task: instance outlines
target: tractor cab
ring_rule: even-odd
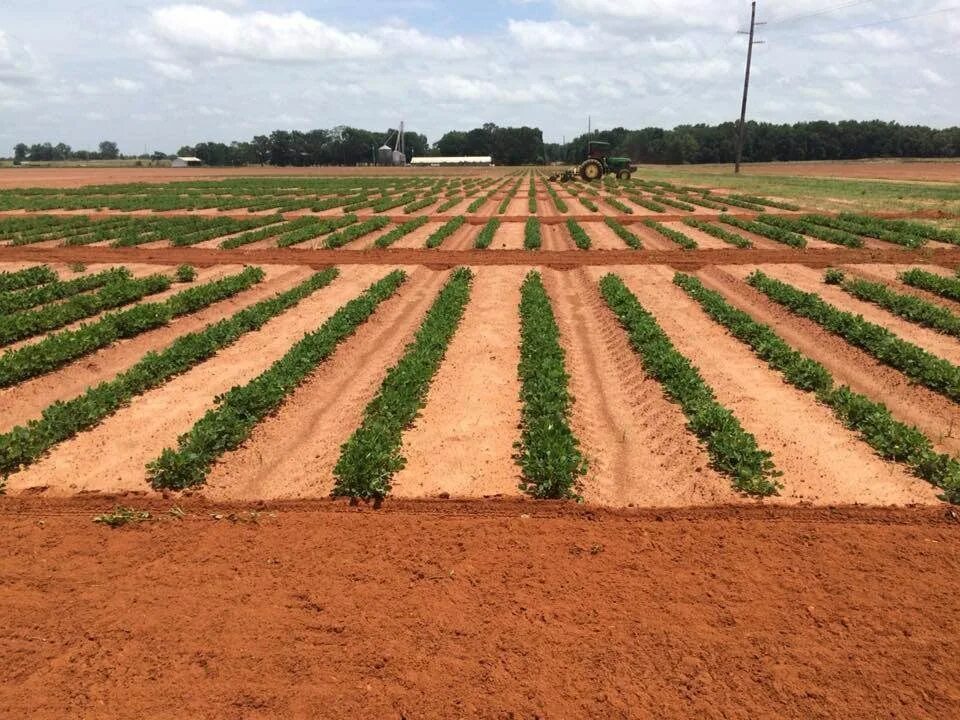
[[[629,180],[632,174],[636,169],[629,158],[619,157],[610,157],[610,143],[603,141],[587,141],[587,158],[578,169],[578,173],[584,181],[598,180],[608,174],[616,174],[620,180]]]
[[[587,155],[588,159],[595,159],[604,160],[609,156],[610,150],[610,143],[601,141],[589,141],[588,144]]]

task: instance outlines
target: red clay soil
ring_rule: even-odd
[[[91,522],[92,516],[111,507],[106,499],[51,500],[11,498],[0,500],[0,658],[5,673],[0,698],[3,717],[39,720],[66,718],[428,718],[953,718],[960,706],[960,565],[956,513],[944,508],[890,510],[725,508],[625,513],[528,502],[389,502],[379,511],[326,502],[240,508],[210,506],[186,498],[183,520],[168,514],[173,502],[144,504],[157,519],[117,531]]]
[[[665,264],[680,269],[697,269],[713,265],[791,263],[820,268],[852,263],[936,264],[951,267],[960,266],[960,248],[912,251],[896,248],[858,250],[835,247],[820,250],[783,248],[742,250],[734,248],[687,251],[676,249],[634,251],[630,249],[580,251],[570,242],[570,249],[559,251],[540,250],[534,255],[518,249],[492,249],[461,251],[423,248],[419,232],[429,236],[429,224],[399,241],[389,249],[349,250],[270,248],[219,250],[192,247],[151,249],[135,248],[83,247],[32,248],[28,246],[0,246],[0,263],[25,262],[140,263],[173,265],[187,263],[202,267],[228,263],[289,265],[296,264],[319,268],[337,264],[410,265],[529,265],[534,264],[547,265],[584,266]],[[522,242],[523,226],[504,225],[498,233],[497,240],[510,238],[509,232],[519,233]],[[421,247],[402,247],[418,241]],[[639,234],[641,226],[633,229]]]

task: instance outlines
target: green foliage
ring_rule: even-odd
[[[588,250],[591,246],[591,239],[584,229],[574,220],[571,218],[567,220],[567,226],[571,236],[578,248],[584,250]]]
[[[841,285],[845,279],[845,274],[843,271],[836,268],[828,268],[825,273],[824,277],[824,281],[826,284],[837,285]]]
[[[260,282],[265,275],[259,267],[247,267],[240,273],[186,289],[160,303],[143,303],[127,310],[106,314],[97,321],[80,327],[50,335],[39,341],[7,352],[0,356],[0,387],[8,387],[24,380],[44,374],[111,344],[119,339],[128,338],[167,324],[175,317],[188,314],[232,296]]]
[[[524,231],[524,245],[525,249],[530,250],[540,249],[542,242],[540,221],[536,218],[532,217],[527,219]]]
[[[499,207],[497,212],[501,215],[505,213],[511,201],[513,200],[521,185],[523,179],[518,179],[512,186],[505,196]]]
[[[193,266],[186,264],[181,264],[175,272],[176,280],[181,283],[187,283],[195,280],[197,275],[195,268]]]
[[[43,266],[36,266],[13,272],[0,271],[0,292],[5,292],[24,289],[33,286],[56,281],[59,279],[56,273],[44,264]]]
[[[599,212],[599,207],[590,199],[582,195],[578,196],[579,202],[585,207],[592,212]]]
[[[847,214],[842,214],[838,217],[831,217],[815,214],[802,216],[802,220],[807,223],[848,233],[852,235],[872,237],[912,248],[918,248],[927,243],[927,239],[918,235],[890,230],[881,219],[871,217]]]
[[[943,276],[920,269],[914,268],[901,273],[899,277],[902,282],[912,287],[924,290],[948,299],[960,302],[960,281],[956,278]]]
[[[678,352],[656,321],[616,275],[609,274],[602,278],[600,285],[602,295],[625,329],[635,350],[640,354],[644,368],[648,374],[662,384],[667,398],[679,404],[688,420],[688,428],[703,441],[714,467],[732,478],[735,487],[742,492],[763,496],[777,494],[780,486],[776,479],[780,474],[774,467],[770,453],[759,448],[753,435],[744,430],[735,416],[717,402],[714,393],[687,358]]]
[[[457,195],[442,203],[437,209],[437,213],[441,214],[446,212],[460,203],[463,199],[461,196]]]
[[[401,432],[411,425],[424,404],[430,383],[460,322],[470,294],[472,272],[464,267],[455,270],[431,307],[411,343],[407,347],[402,358],[387,373],[378,393],[366,407],[361,425],[341,448],[341,455],[334,469],[335,484],[333,495],[369,500],[382,500],[390,493],[392,477],[406,465],[401,452]]]
[[[81,273],[85,271],[87,267],[84,263],[78,262],[73,262],[68,265],[70,270],[75,273]]]
[[[686,250],[698,249],[698,244],[692,239],[680,232],[667,227],[658,222],[651,220],[644,220],[643,224],[648,227],[677,244],[682,248]]]
[[[568,212],[568,207],[564,200],[559,195],[554,187],[549,181],[545,181],[544,183],[548,192],[550,195],[555,207],[560,213],[564,213]]]
[[[633,209],[626,205],[621,201],[614,197],[608,195],[601,198],[609,205],[622,213],[632,215],[634,211]]]
[[[864,243],[861,237],[843,230],[821,226],[799,218],[789,218],[760,214],[756,221],[799,234],[811,236],[828,242],[853,248],[862,248]]]
[[[407,276],[397,269],[368,288],[364,293],[342,306],[316,331],[306,335],[267,370],[245,385],[235,387],[219,398],[219,405],[205,414],[188,432],[179,437],[177,450],[167,448],[146,467],[152,487],[179,490],[203,484],[211,466],[222,454],[239,446],[263,418],[277,409],[286,397],[301,385],[318,364],[330,356],[341,342],[353,333],[374,311],[381,302],[391,296]]]
[[[941,488],[950,502],[960,503],[960,462],[950,456],[936,452],[931,441],[919,430],[895,420],[884,405],[852,391],[847,387],[834,388],[834,380],[826,368],[790,347],[768,326],[756,322],[749,314],[731,306],[719,293],[706,289],[698,279],[678,272],[673,281],[702,306],[708,315],[728,329],[774,369],[782,373],[787,381],[801,390],[816,393],[819,400],[830,407],[838,418],[849,428],[856,431],[882,458],[906,464],[919,477]]]
[[[643,247],[640,238],[627,228],[611,217],[605,217],[604,221],[615,233],[618,237],[624,241],[627,245],[633,249],[640,249]]]
[[[842,289],[857,298],[875,304],[896,315],[910,321],[956,337],[960,337],[960,318],[948,309],[914,296],[895,292],[882,283],[872,282],[857,278],[853,278],[841,284]]]
[[[492,218],[486,223],[484,227],[476,237],[474,245],[475,249],[487,249],[490,245],[495,235],[501,224],[500,220],[496,218]]]
[[[52,281],[42,285],[30,287],[21,290],[0,292],[0,313],[5,314],[25,310],[54,301],[64,299],[85,292],[102,287],[110,283],[132,278],[131,273],[126,268],[120,267],[106,270],[98,273],[68,281]]]
[[[637,195],[633,195],[629,197],[633,202],[648,210],[658,213],[665,213],[666,209],[663,205],[641,196]]]
[[[740,248],[749,248],[753,247],[752,243],[746,238],[736,233],[731,232],[712,223],[690,217],[684,218],[683,222],[689,226],[699,230],[730,244]]]
[[[753,205],[770,207],[788,211],[798,211],[802,208],[794,204],[780,201],[775,201],[765,198],[756,196],[736,194],[731,194],[726,199],[738,200]]]
[[[41,417],[0,435],[0,475],[12,473],[33,462],[51,447],[93,427],[132,399],[203,362],[247,333],[262,327],[267,321],[300,302],[304,298],[329,284],[338,274],[337,269],[328,269],[318,273],[295,287],[244,309],[199,331],[181,336],[161,352],[150,351],[137,363],[110,381],[101,383],[72,400],[55,402],[44,410]]]
[[[690,212],[694,212],[696,209],[693,205],[661,195],[655,195],[653,199],[657,204],[664,205]]]
[[[521,288],[521,357],[519,367],[521,386],[521,438],[517,445],[517,459],[522,471],[521,490],[537,498],[578,498],[580,477],[586,474],[587,463],[579,449],[579,442],[568,425],[572,401],[568,391],[568,376],[565,367],[565,355],[560,343],[559,332],[547,293],[537,272],[530,271]]]
[[[426,247],[431,249],[439,247],[444,241],[462,227],[466,221],[465,217],[461,215],[455,217],[446,223],[433,233],[425,242]]]
[[[380,230],[387,226],[390,222],[389,218],[382,216],[376,216],[358,224],[352,224],[341,230],[328,235],[325,242],[326,247],[331,248],[338,248],[352,241],[376,231]]]
[[[135,524],[149,520],[153,516],[147,511],[138,511],[128,507],[117,505],[112,511],[98,515],[93,518],[93,523],[105,524],[112,528],[121,527],[128,524]]]
[[[277,237],[277,247],[287,247],[302,243],[331,233],[359,222],[357,216],[353,214],[347,214],[341,217],[317,218],[301,218],[291,223],[286,232]]]
[[[255,230],[248,231],[222,241],[218,246],[222,249],[234,249],[245,245],[264,240],[313,222],[313,218],[307,217],[302,217],[290,222],[283,221],[282,216],[274,216],[274,222]]]
[[[913,380],[955,401],[960,401],[960,368],[900,338],[885,328],[867,321],[861,316],[842,311],[824,301],[814,293],[806,293],[788,284],[772,278],[757,270],[746,279],[749,283],[775,301],[801,316],[810,319],[886,364],[900,371]]]
[[[532,175],[529,181],[528,200],[528,209],[531,214],[535,214],[537,211],[537,201],[536,188]]]
[[[403,237],[421,227],[429,221],[429,217],[425,215],[419,216],[394,228],[389,232],[378,238],[374,243],[376,247],[383,248],[388,247]]]
[[[439,201],[438,196],[432,195],[408,204],[403,208],[404,212],[408,214],[430,206]]]
[[[739,228],[797,248],[802,248],[806,247],[806,239],[802,236],[794,232],[760,222],[739,220],[741,219],[728,216],[721,216],[719,220],[725,223]]]

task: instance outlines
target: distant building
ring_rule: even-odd
[[[177,168],[194,167],[198,167],[202,165],[202,160],[196,157],[184,157],[178,156],[171,161],[171,167]]]
[[[421,157],[416,157],[411,160],[411,165],[424,166],[465,165],[476,166],[493,166],[493,160],[491,156],[474,156],[434,157],[425,156]]]

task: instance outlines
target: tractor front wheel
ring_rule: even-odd
[[[626,180],[630,180],[631,176],[631,172],[626,169],[621,169],[617,175],[618,179],[622,181]]]
[[[588,182],[601,179],[603,172],[603,167],[601,163],[594,158],[583,163],[580,167],[580,175],[583,180]]]

